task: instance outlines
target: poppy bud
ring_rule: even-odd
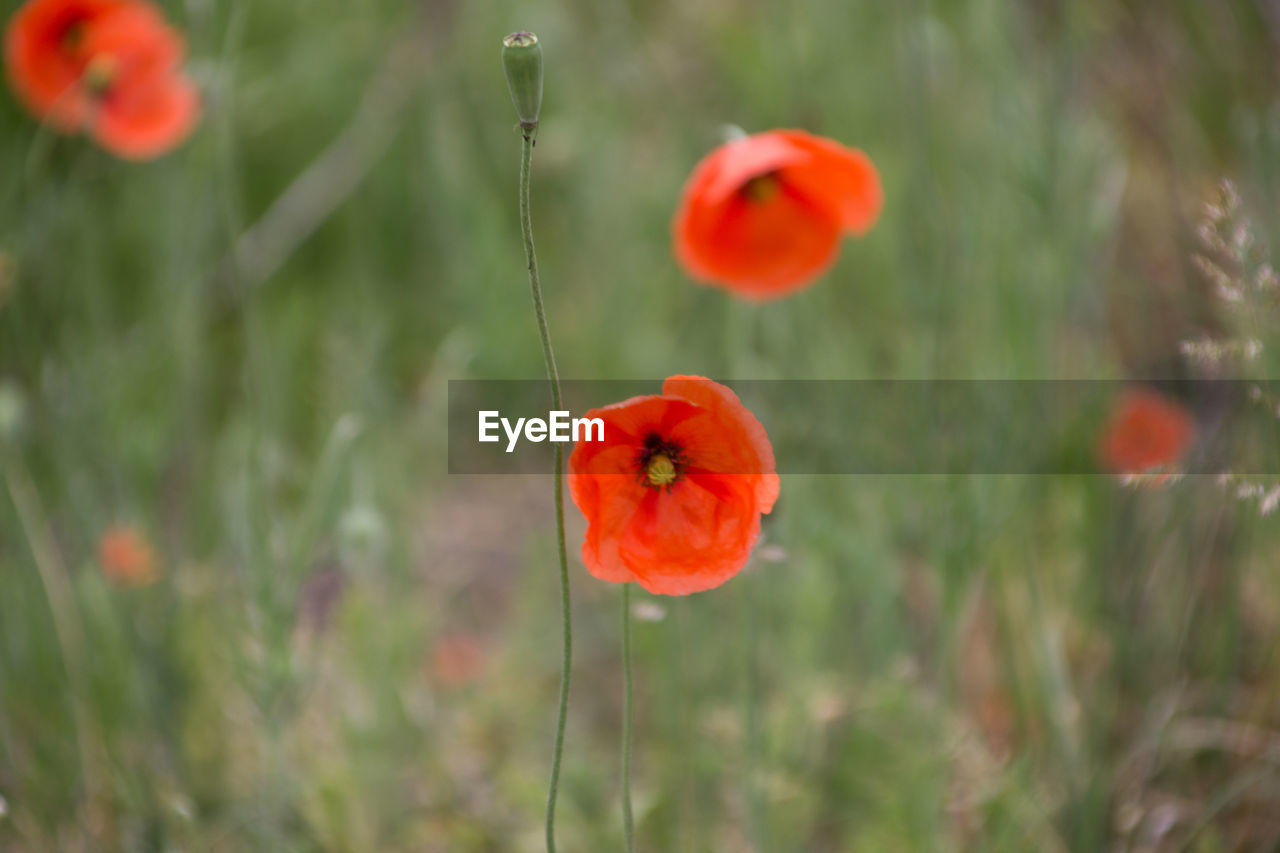
[[[532,129],[537,127],[541,103],[543,77],[542,68],[542,50],[536,35],[531,32],[519,31],[506,36],[503,41],[502,59],[510,93],[522,128]]]

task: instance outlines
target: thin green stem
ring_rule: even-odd
[[[68,679],[68,699],[80,757],[89,833],[100,833],[104,824],[105,769],[101,765],[101,739],[88,704],[87,644],[83,633],[70,576],[60,554],[34,484],[26,468],[17,460],[0,459],[6,486],[24,532],[51,612],[55,638]]]
[[[744,662],[745,692],[743,698],[745,731],[744,756],[746,771],[743,775],[747,808],[746,827],[753,853],[764,853],[768,848],[768,826],[759,780],[762,770],[760,733],[760,709],[761,693],[759,663],[759,602],[753,576],[742,578],[739,587],[744,607],[745,658]],[[748,306],[735,302],[729,305],[725,318],[728,370],[739,379],[750,371],[752,346],[758,314]]]
[[[747,822],[753,851],[763,853],[767,850],[764,805],[761,795],[759,780],[761,772],[761,755],[759,709],[760,702],[758,605],[757,592],[753,583],[754,577],[743,578],[742,590],[746,600],[746,653],[745,668],[746,684],[745,707],[745,745],[747,771],[745,775],[748,813]]]
[[[552,764],[547,796],[545,826],[547,853],[556,853],[554,826],[568,705],[572,643],[570,596],[564,514],[563,479],[563,453],[561,444],[553,443],[553,485],[559,565],[563,638],[561,679]],[[530,171],[536,128],[522,128],[523,147],[520,174],[520,219],[531,292],[554,410],[562,410],[561,391],[542,296],[532,232],[530,205]]]
[[[632,718],[632,663],[630,629],[630,583],[623,583],[622,588],[622,646],[624,681],[621,757],[622,810],[626,853],[634,853],[634,823],[631,798]]]

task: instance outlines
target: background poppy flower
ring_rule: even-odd
[[[113,526],[103,533],[98,544],[98,559],[104,573],[111,582],[122,586],[135,587],[148,585],[157,579],[157,574],[154,555],[150,544],[141,532],[130,526]]]
[[[185,48],[181,37],[167,25],[157,8],[140,0],[31,0],[12,17],[6,33],[6,64],[13,89],[32,112],[62,132],[86,131],[109,152],[130,159],[148,159],[171,149],[188,135],[199,115],[199,100],[195,88],[180,70]]]
[[[843,233],[862,234],[874,224],[884,200],[878,173],[865,153],[798,130],[777,130],[745,137],[720,146],[697,165],[687,183],[673,225],[675,253],[680,264],[693,278],[722,286],[744,297],[763,300],[787,295],[809,284],[835,261]]]
[[[652,593],[680,595],[706,590],[721,584],[741,570],[760,534],[760,514],[770,512],[780,490],[772,448],[763,427],[729,388],[702,377],[672,376],[664,382],[662,395],[640,396],[592,411],[586,416],[605,420],[604,441],[577,443],[570,458],[568,482],[572,498],[589,522],[581,554],[591,574],[604,580],[623,583],[635,581]]]
[[[479,680],[486,664],[486,654],[484,648],[476,637],[466,632],[453,632],[438,639],[432,650],[429,667],[431,677],[439,686],[447,688],[458,688]]]
[[[1154,391],[1142,389],[1128,391],[1120,398],[1104,431],[1101,449],[1103,460],[1109,469],[1118,474],[1140,474],[1177,464],[1186,452],[1194,436],[1194,424],[1192,416],[1182,405]]]

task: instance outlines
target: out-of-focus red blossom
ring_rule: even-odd
[[[1152,390],[1136,389],[1126,391],[1116,404],[1102,435],[1101,454],[1105,464],[1114,474],[1137,475],[1170,468],[1180,462],[1194,438],[1194,420],[1184,406]]]
[[[603,580],[622,583],[634,581],[652,593],[682,595],[707,590],[723,583],[743,568],[760,533],[760,515],[771,511],[780,490],[773,451],[763,426],[730,389],[700,376],[672,376],[663,383],[662,395],[640,396],[589,412],[585,417],[604,420],[604,441],[578,441],[570,457],[568,482],[572,498],[589,522],[581,554],[590,573]]]
[[[98,540],[98,559],[104,573],[111,582],[121,586],[138,587],[153,583],[157,578],[156,564],[152,547],[144,535],[137,529],[131,526],[119,525],[107,529]]]
[[[474,682],[482,675],[485,662],[485,654],[481,645],[472,635],[465,633],[453,633],[444,636],[437,641],[432,651],[430,666],[431,677],[441,686],[455,688]]]
[[[195,87],[182,71],[185,46],[181,37],[165,21],[160,11],[145,0],[30,0],[10,18],[5,37],[6,66],[12,88],[32,113],[64,133],[87,132],[105,149],[125,159],[149,159],[170,150],[186,138],[199,118],[200,104]]]
[[[718,147],[697,165],[684,188],[682,199],[673,223],[674,251],[679,262],[693,279],[721,286],[746,299],[763,300],[785,296],[808,285],[836,261],[842,234],[863,234],[874,224],[882,208],[883,194],[878,172],[864,152],[797,130],[775,130],[741,138]]]

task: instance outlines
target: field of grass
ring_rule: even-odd
[[[542,377],[516,212],[520,142],[498,55],[503,34],[524,27],[540,34],[547,67],[531,199],[547,308],[563,377],[659,380],[677,372],[731,379],[1101,379],[1204,376],[1178,350],[1182,340],[1241,335],[1264,341],[1262,355],[1229,374],[1264,377],[1280,369],[1280,337],[1263,305],[1239,328],[1196,265],[1197,227],[1224,178],[1233,181],[1262,258],[1280,220],[1280,8],[1268,0],[768,1],[190,0],[163,4],[186,38],[205,113],[192,139],[165,158],[135,165],[43,128],[6,92],[0,105],[0,851],[539,851],[559,673],[559,597],[549,477],[447,474],[447,380]],[[1100,476],[833,476],[789,474],[749,568],[721,589],[681,599],[633,592],[636,842],[648,853],[895,853],[899,851],[1279,851],[1280,839],[1280,538],[1257,502],[1207,476],[1139,490]],[[671,257],[670,223],[684,179],[729,123],[750,131],[797,126],[865,150],[879,167],[887,195],[882,219],[810,290],[757,306],[689,282]],[[583,521],[568,508],[576,649],[557,834],[566,853],[622,851],[618,746],[621,699],[619,588],[590,577],[576,556]],[[113,583],[100,566],[99,537],[126,524],[153,543],[157,581],[140,587]]]

